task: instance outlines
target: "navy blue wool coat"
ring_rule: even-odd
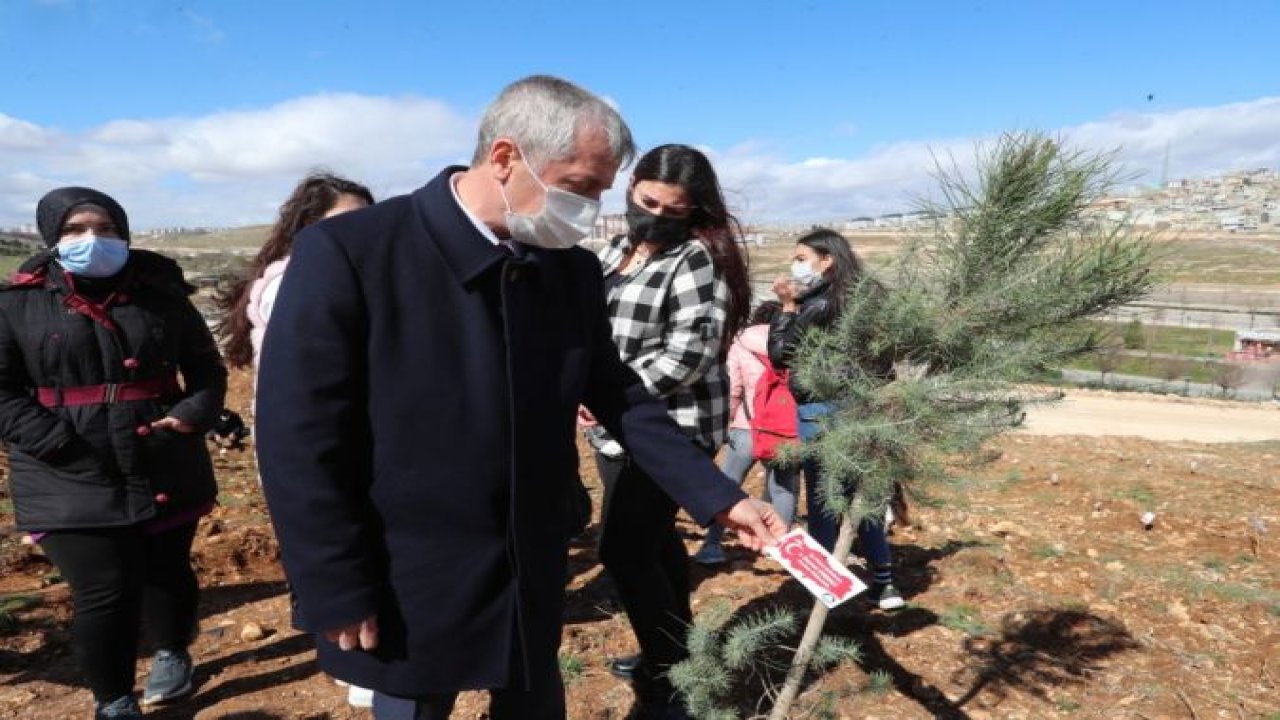
[[[469,221],[451,193],[451,167],[414,193],[324,221],[301,232],[264,341],[257,402],[259,463],[288,578],[296,590],[306,629],[319,633],[377,614],[382,636],[375,652],[343,652],[324,640],[318,642],[321,668],[337,677],[398,696],[508,686],[512,669],[556,661],[561,632],[570,491],[578,470],[575,431],[576,407],[584,403],[672,498],[703,524],[744,497],[683,434],[634,373],[621,363],[610,335],[599,263],[589,251],[524,248],[514,258],[491,244]]]

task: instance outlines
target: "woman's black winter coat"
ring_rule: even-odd
[[[204,435],[223,405],[228,376],[207,324],[190,301],[191,287],[174,261],[149,251],[132,250],[125,270],[107,281],[86,281],[69,276],[45,253],[27,262],[0,293],[0,438],[9,448],[11,493],[18,529],[31,531],[126,526],[209,503],[216,497],[216,483]],[[36,388],[66,388],[135,382],[180,375],[181,382],[161,398],[57,407],[45,407],[37,399]],[[191,435],[150,427],[148,423],[170,415],[197,427]],[[82,294],[90,282],[97,288],[91,295]]]

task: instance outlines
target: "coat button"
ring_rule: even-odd
[[[151,434],[152,428],[148,425],[144,424],[136,427],[135,431],[137,435],[145,437]]]
[[[136,369],[140,365],[139,361],[135,358],[131,357],[123,359],[123,366],[127,369]]]
[[[166,504],[169,500],[169,496],[165,493],[157,493],[154,497],[155,502],[158,504]]]

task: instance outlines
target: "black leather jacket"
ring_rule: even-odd
[[[779,370],[790,367],[800,340],[810,328],[824,329],[831,326],[838,317],[833,287],[825,281],[820,281],[817,285],[796,298],[799,308],[793,313],[781,313],[775,317],[770,326],[768,341],[768,352],[771,363]],[[792,376],[789,385],[797,404],[821,402],[827,399],[814,397],[797,386]]]

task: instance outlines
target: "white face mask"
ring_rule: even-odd
[[[820,276],[814,270],[809,262],[796,260],[791,265],[790,271],[793,282],[801,286],[807,287],[811,286],[817,282]]]
[[[549,249],[564,249],[573,247],[591,232],[600,209],[600,202],[560,189],[546,186],[530,168],[530,174],[546,194],[543,207],[536,215],[519,214],[512,211],[506,197],[504,186],[499,186],[506,208],[505,221],[513,239],[524,244]]]

